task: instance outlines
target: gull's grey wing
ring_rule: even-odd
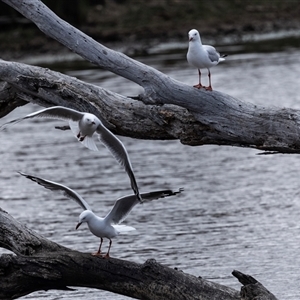
[[[124,166],[125,170],[130,178],[131,186],[134,192],[138,198],[141,203],[143,201],[140,195],[139,191],[133,171],[129,157],[126,149],[121,141],[111,132],[102,124],[100,124],[97,129],[96,132],[97,132],[99,136],[99,140],[107,147],[115,158],[120,164]]]
[[[31,180],[48,189],[54,191],[61,191],[67,197],[75,201],[85,210],[91,210],[91,208],[87,202],[76,192],[73,190],[61,184],[41,178],[23,173],[21,172],[17,172],[21,175]]]
[[[220,55],[214,47],[209,45],[203,45],[203,46],[207,52],[208,54],[208,56],[211,62],[218,62],[220,57]]]
[[[124,221],[127,216],[136,204],[140,203],[136,195],[129,195],[120,198],[116,201],[111,211],[106,215],[105,219],[109,221],[113,224],[119,224],[123,221]],[[181,187],[178,191],[168,190],[163,190],[145,193],[142,193],[141,196],[144,202],[148,202],[162,198],[163,198],[175,195],[180,193],[184,190]]]
[[[23,120],[36,117],[52,118],[54,119],[69,120],[78,121],[82,118],[83,114],[83,113],[77,111],[69,108],[67,108],[60,106],[56,106],[44,109],[34,112],[24,117],[13,120],[4,124],[0,126],[0,130],[4,130],[7,126],[21,122]]]

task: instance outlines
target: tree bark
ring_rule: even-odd
[[[17,94],[17,90],[11,86],[11,85],[6,82],[0,82],[0,118],[4,117],[6,115],[12,111],[16,108],[23,105],[27,104],[28,102],[19,98]]]
[[[107,259],[93,256],[88,253],[81,253],[64,247],[48,240],[14,220],[9,214],[0,209],[0,246],[12,251],[17,255],[3,254],[0,258],[0,299],[15,299],[37,290],[48,290],[52,289],[65,290],[70,290],[69,286],[78,287],[87,287],[105,290],[139,299],[160,300],[170,299],[185,300],[240,300],[239,292],[231,288],[190,275],[179,270],[163,266],[151,258],[142,264],[111,258]],[[275,300],[274,296],[267,291],[261,284],[257,286],[254,278],[236,271],[240,277],[243,275],[252,278],[251,289],[248,287],[251,298],[244,299],[253,299],[257,295],[267,296],[266,300]],[[242,290],[243,294],[248,296],[247,291]]]

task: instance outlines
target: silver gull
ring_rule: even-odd
[[[109,259],[109,254],[112,243],[111,239],[122,233],[124,233],[136,229],[130,226],[120,224],[128,215],[136,204],[140,203],[135,195],[130,195],[122,197],[117,200],[109,213],[103,218],[99,217],[94,213],[89,205],[78,193],[64,185],[38,177],[19,172],[20,174],[46,188],[53,191],[59,191],[63,192],[65,196],[77,202],[84,210],[79,217],[79,221],[76,227],[77,230],[82,223],[86,222],[92,234],[100,238],[100,245],[98,251],[92,255],[101,256],[101,247],[103,242],[103,238],[109,239],[109,247],[107,252],[104,257]],[[182,188],[176,191],[170,190],[163,190],[140,194],[145,202],[148,202],[162,198],[175,195],[180,193],[184,190]]]
[[[226,55],[220,56],[220,54],[213,46],[207,45],[202,45],[201,38],[199,32],[195,29],[191,29],[188,34],[189,40],[189,46],[187,54],[187,60],[190,64],[198,69],[199,79],[199,84],[193,86],[199,89],[203,87],[207,90],[212,91],[211,79],[211,75],[210,68],[216,65],[220,62],[225,60]],[[201,73],[200,69],[202,69],[205,68],[208,70],[209,83],[209,87],[204,87],[201,83]]]
[[[0,126],[0,130],[6,129],[9,125],[18,123],[24,120],[37,117],[57,119],[69,121],[70,128],[79,141],[86,147],[95,151],[99,151],[93,139],[94,132],[98,135],[99,140],[108,148],[114,157],[125,169],[130,179],[132,189],[139,199],[142,202],[131,163],[125,147],[121,141],[109,130],[108,130],[96,116],[90,113],[80,112],[76,110],[60,106],[53,106],[55,107],[46,108],[6,123]]]

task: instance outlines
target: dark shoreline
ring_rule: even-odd
[[[107,5],[97,5],[90,7],[86,14],[86,20],[74,26],[101,43],[119,48],[123,45],[124,53],[131,55],[147,55],[147,49],[151,46],[164,42],[174,41],[187,42],[187,32],[193,28],[197,28],[206,41],[210,41],[214,45],[224,44],[225,39],[239,43],[243,43],[243,36],[258,35],[280,31],[299,30],[300,36],[300,4],[291,0],[280,4],[275,1],[263,1],[258,5],[254,5],[249,1],[243,1],[244,6],[236,0],[234,5],[227,1],[215,1],[213,7],[201,2],[192,1],[182,2],[178,1],[172,7],[168,7],[164,1],[150,0],[146,8],[124,1],[125,4],[117,4],[113,1],[107,1]],[[32,23],[24,18],[20,17],[1,25],[2,29],[0,33],[0,59],[19,60],[27,56],[50,54],[66,53],[70,51],[57,42],[46,36]],[[196,2],[198,11],[192,10]],[[201,18],[197,18],[200,14]]]

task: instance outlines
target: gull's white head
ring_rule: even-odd
[[[78,224],[76,226],[76,230],[78,229],[81,224],[87,222],[87,223],[93,218],[94,214],[93,212],[89,210],[86,210],[84,211],[80,214]]]
[[[94,115],[89,113],[85,113],[82,120],[84,124],[85,125],[96,129],[100,123],[99,119]]]
[[[194,41],[200,41],[200,36],[199,32],[195,29],[193,29],[189,31],[188,35],[189,39],[189,42]]]

